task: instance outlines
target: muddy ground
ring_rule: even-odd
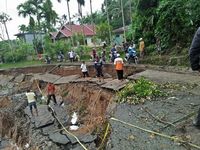
[[[76,67],[62,67],[52,71],[53,66],[33,68],[5,71],[1,71],[0,80],[1,89],[0,96],[0,104],[1,134],[2,140],[0,149],[15,149],[20,147],[26,149],[83,149],[74,138],[66,134],[52,115],[48,111],[44,101],[39,100],[38,103],[40,117],[32,118],[27,107],[26,98],[24,94],[28,87],[40,94],[35,83],[31,80],[34,74],[42,73],[43,74],[49,70],[55,75],[65,76],[66,83],[56,85],[57,93],[57,98],[60,103],[63,99],[65,104],[62,108],[51,104],[57,113],[63,115],[57,115],[68,130],[70,123],[70,116],[75,110],[79,115],[79,130],[74,133],[88,149],[97,149],[101,145],[101,149],[114,150],[154,150],[158,149],[169,150],[196,149],[188,144],[189,142],[200,146],[199,137],[200,135],[199,130],[192,126],[192,121],[195,116],[192,112],[197,111],[200,103],[199,85],[200,81],[196,73],[192,73],[186,70],[180,72],[172,73],[175,69],[155,67],[137,66],[128,66],[124,74],[131,80],[137,80],[139,76],[144,76],[156,82],[171,82],[169,87],[165,87],[164,91],[169,93],[167,97],[156,98],[139,105],[117,104],[114,101],[116,98],[115,94],[118,87],[123,88],[126,82],[120,83],[114,80],[115,73],[111,65],[104,69],[107,74],[107,78],[103,83],[99,83],[95,78],[81,79],[70,75],[82,75],[78,72]],[[112,117],[149,130],[155,131],[184,140],[184,143],[179,142],[151,134],[110,119]],[[106,127],[109,121],[111,128],[109,128],[108,134],[103,143]],[[47,83],[42,81],[41,90],[44,91]],[[179,119],[192,113],[193,114],[181,120]],[[148,69],[152,70],[143,73],[142,71]],[[168,71],[167,76],[163,76],[166,70]],[[168,123],[174,124],[167,127]],[[90,75],[94,77],[94,72]],[[46,81],[45,76],[42,76]],[[151,75],[154,73],[158,75]],[[178,122],[174,123],[177,119]]]

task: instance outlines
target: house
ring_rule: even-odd
[[[117,29],[113,30],[114,36],[114,43],[118,45],[122,45],[122,43],[124,40],[124,30],[125,32],[128,31],[129,27],[130,26],[125,26],[125,28],[123,27],[121,27]]]
[[[45,33],[38,33],[40,32],[34,33],[29,32],[25,33],[19,33],[14,35],[15,37],[16,35],[18,39],[19,37],[19,39],[24,41],[29,44],[33,44],[34,39],[36,39],[38,41],[42,41],[45,35]]]
[[[58,32],[54,32],[50,33],[51,37],[53,41],[58,40],[64,39],[65,41],[65,39],[70,40],[71,37],[75,35],[84,35],[85,39],[85,41],[86,45],[91,46],[93,46],[94,45],[92,39],[96,34],[95,30],[95,26],[93,25],[77,25],[73,24],[71,25],[67,24],[63,26],[62,26],[60,30]]]

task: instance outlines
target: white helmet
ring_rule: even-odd
[[[144,38],[140,38],[139,41],[142,41],[143,39]]]

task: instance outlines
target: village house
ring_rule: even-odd
[[[77,25],[73,24],[71,25],[67,24],[67,25],[62,26],[60,30],[58,32],[54,32],[50,33],[51,37],[53,41],[59,40],[63,39],[64,41],[65,39],[70,40],[71,37],[77,35],[77,36],[81,36],[84,35],[85,39],[85,44],[89,46],[94,46],[94,44],[92,40],[92,39],[96,34],[95,30],[95,26],[93,25]],[[75,41],[76,44],[79,41]],[[82,44],[84,43],[80,43],[78,44]]]

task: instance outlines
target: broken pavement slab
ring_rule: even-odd
[[[86,143],[91,143],[95,141],[97,137],[97,135],[86,134],[84,135],[77,135],[78,138],[81,142]],[[72,144],[75,144],[79,142],[72,136],[67,134],[66,134],[66,135],[69,139]]]
[[[0,75],[0,80],[1,78],[0,83],[0,85],[5,86],[14,78],[14,76],[6,75]]]
[[[59,120],[59,122],[60,120],[62,124],[65,125],[66,125],[69,118],[69,115],[67,115],[67,112],[64,108],[64,107],[57,105],[53,105],[51,106],[55,112],[57,117]]]
[[[14,80],[14,82],[20,83],[24,81],[25,77],[25,74],[21,74],[17,76],[16,76]]]
[[[61,77],[53,84],[64,84],[76,81],[79,77],[80,79],[80,75],[71,75],[69,76]]]
[[[25,110],[25,113],[31,118],[31,122],[34,122],[36,128],[40,128],[53,124],[55,119],[54,119],[52,115],[48,110],[47,105],[39,105],[37,106],[38,110],[38,116],[36,116],[32,117],[28,106]],[[35,111],[33,108],[33,112]]]
[[[45,82],[55,83],[53,82],[55,82],[63,76],[61,76],[47,73],[45,74],[34,74],[34,78],[33,76],[32,80],[36,79],[41,80]]]
[[[128,80],[123,80],[123,81],[116,79],[109,81],[105,84],[101,85],[102,88],[105,88],[110,89],[116,91],[117,91],[125,87],[128,82]]]
[[[65,144],[64,145],[69,143],[70,141],[67,137],[67,136],[62,134],[58,132],[54,132],[56,133],[51,133],[49,136],[49,137],[53,142],[61,144]]]
[[[198,76],[187,74],[176,73],[170,72],[161,71],[153,70],[145,70],[145,71],[138,73],[134,75],[128,77],[128,79],[135,80],[139,79],[140,77],[144,77],[153,81],[161,83],[171,82],[178,83],[199,84],[200,82],[200,77]]]

